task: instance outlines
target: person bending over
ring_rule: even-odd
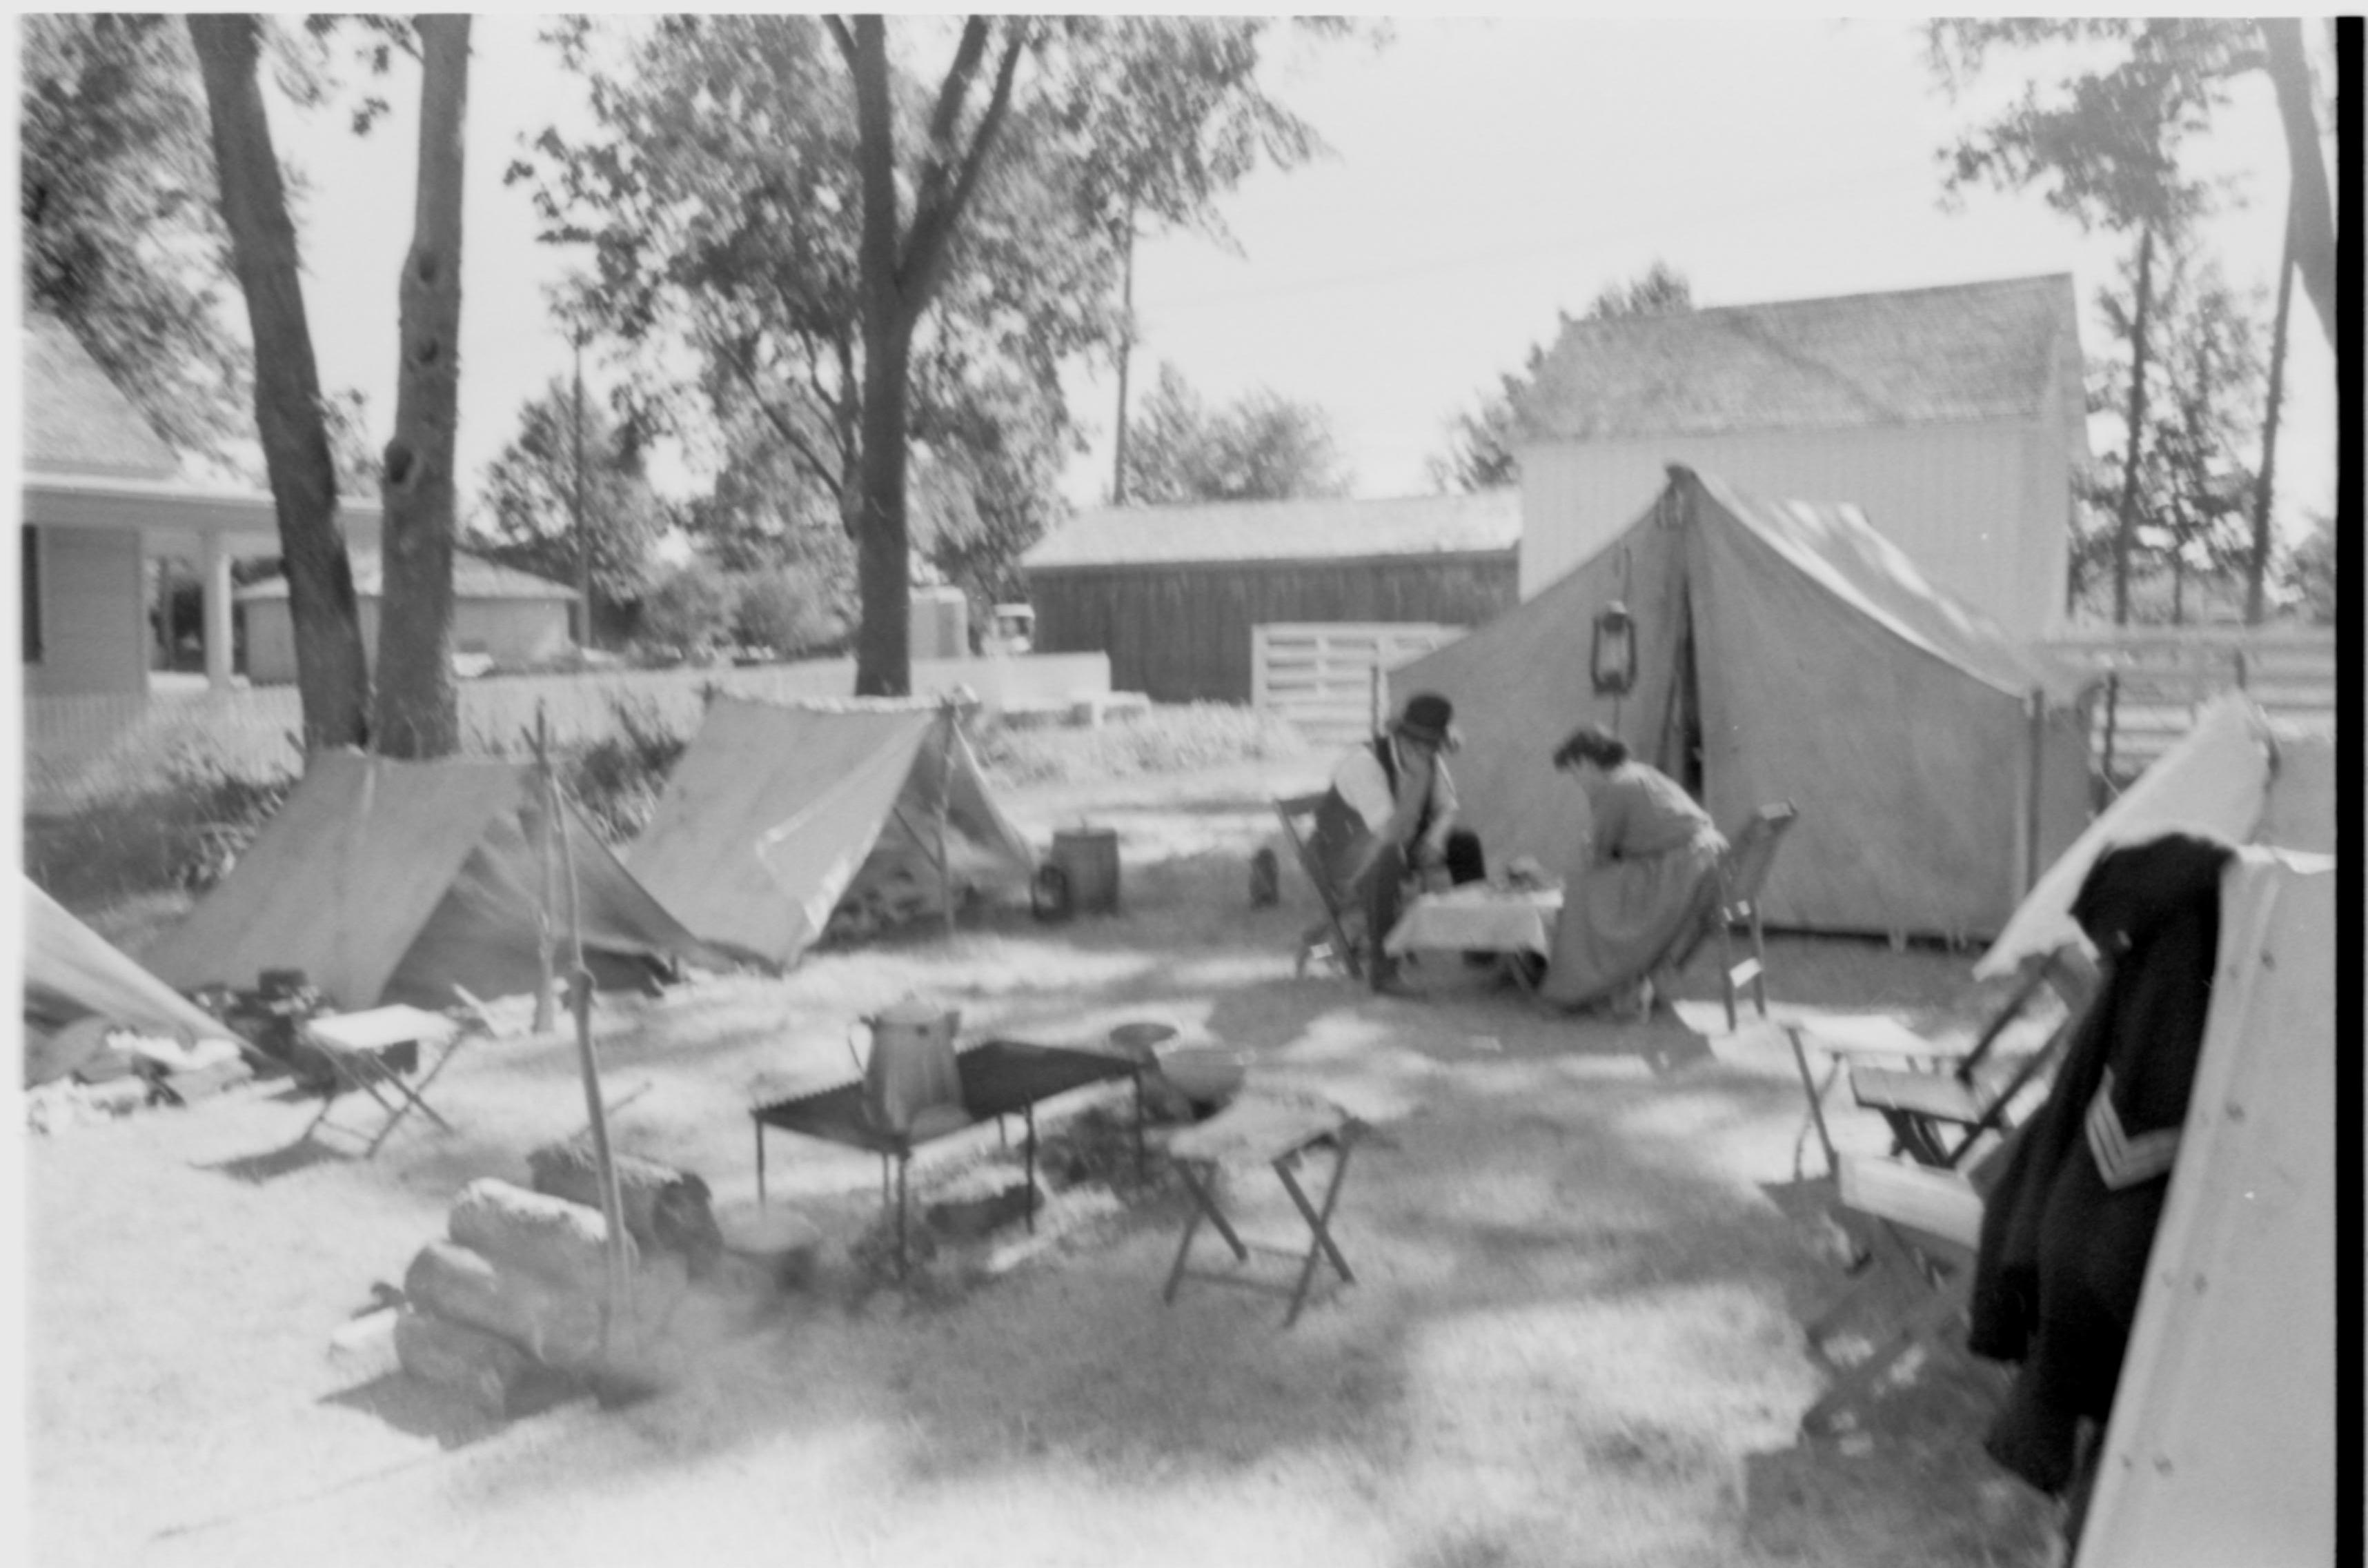
[[[1369,981],[1379,991],[1395,983],[1395,967],[1382,945],[1397,918],[1409,880],[1427,892],[1485,878],[1485,861],[1478,835],[1456,827],[1457,796],[1444,756],[1457,746],[1451,703],[1442,696],[1429,692],[1413,695],[1383,733],[1342,757],[1316,812],[1313,846],[1338,890],[1364,914]]]
[[[1591,808],[1592,826],[1565,879],[1565,893],[1541,998],[1566,1009],[1594,1008],[1640,1017],[1656,1004],[1652,976],[1691,933],[1714,895],[1717,862],[1727,845],[1702,807],[1674,779],[1632,756],[1623,742],[1600,726],[1588,725],[1571,734],[1553,755],[1554,767],[1575,778]]]

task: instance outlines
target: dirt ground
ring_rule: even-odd
[[[848,1074],[851,1020],[909,994],[961,1007],[965,1031],[1084,1043],[1143,1017],[1248,1049],[1258,1084],[1321,1091],[1382,1131],[1354,1159],[1334,1226],[1357,1281],[1326,1289],[1288,1331],[1275,1297],[1203,1287],[1159,1300],[1186,1208],[1175,1188],[1087,1158],[1124,1091],[1079,1090],[1044,1117],[1052,1190],[1037,1230],[939,1246],[901,1290],[868,1268],[880,1204],[870,1157],[777,1134],[767,1151],[770,1197],[808,1213],[827,1238],[818,1278],[764,1310],[686,1317],[673,1387],[632,1404],[574,1397],[499,1423],[397,1375],[358,1383],[325,1357],[328,1336],[441,1232],[452,1196],[480,1176],[524,1182],[526,1153],[585,1122],[572,1039],[476,1039],[434,1087],[451,1132],[412,1119],[370,1161],[283,1080],[29,1141],[30,1537],[37,1563],[844,1563],[1574,1565],[1789,1563],[2033,1567],[2049,1560],[2053,1511],[1982,1457],[1977,1438],[1998,1388],[1988,1369],[1932,1362],[1854,1438],[1804,1442],[1796,1421],[1824,1385],[1799,1325],[1847,1283],[1818,1226],[1800,1084],[1781,1032],[1753,1020],[1729,1034],[1701,961],[1676,1027],[1550,1019],[1459,964],[1424,966],[1416,997],[1374,997],[1334,976],[1292,976],[1292,939],[1315,906],[1292,870],[1280,909],[1248,907],[1247,858],[1271,834],[1270,796],[1313,782],[1307,763],[1019,793],[1007,802],[1035,840],[1085,819],[1119,830],[1126,912],[1049,926],[1015,909],[978,913],[951,942],[931,932],[813,957],[788,978],[718,977],[652,1000],[602,998],[597,1026],[618,1146],[702,1175],[722,1208],[755,1200],[752,1101]],[[1780,1011],[1891,1008],[1924,1019],[1967,1004],[1966,956],[1849,942],[1778,939],[1770,962]],[[984,1127],[931,1146],[915,1162],[916,1207],[1005,1180],[1017,1156]],[[1279,1187],[1254,1172],[1229,1184],[1253,1228],[1286,1234]],[[1839,1139],[1879,1153],[1881,1126],[1843,1119]],[[365,1125],[359,1102],[339,1101],[335,1123]]]

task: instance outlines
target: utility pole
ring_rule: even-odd
[[[1112,506],[1124,506],[1126,498],[1127,471],[1129,363],[1133,330],[1132,315],[1132,286],[1135,235],[1133,199],[1130,194],[1127,209],[1123,255],[1122,316],[1118,360],[1118,397]]]
[[[2283,373],[2294,278],[2297,267],[2295,253],[2295,221],[2290,213],[2275,309],[2271,351],[2268,373],[2267,403],[2262,439],[2262,458],[2256,482],[2252,541],[2248,563],[2246,625],[2260,625],[2264,614],[2263,589],[2272,536],[2271,515],[2274,488],[2275,460],[2280,423]]]
[[[586,336],[579,324],[573,335],[574,358],[574,397],[572,483],[573,523],[577,552],[579,604],[581,608],[580,648],[588,651],[594,645],[591,587],[591,553],[584,505],[583,392],[581,353]]]

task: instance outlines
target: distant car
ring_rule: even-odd
[[[986,653],[1013,656],[1025,655],[1032,651],[1035,613],[1031,606],[1024,603],[1001,603],[992,607],[991,628],[982,640]]]

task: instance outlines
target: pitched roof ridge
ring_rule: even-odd
[[[2053,272],[1899,289],[1869,289],[1843,294],[1802,296],[1604,317],[1575,317],[1565,324],[1565,333],[1577,328],[1617,329],[1782,311],[1822,305],[1841,305],[1863,301],[1904,300],[1924,295],[1998,291],[2071,280],[2075,276],[2069,268]]]

